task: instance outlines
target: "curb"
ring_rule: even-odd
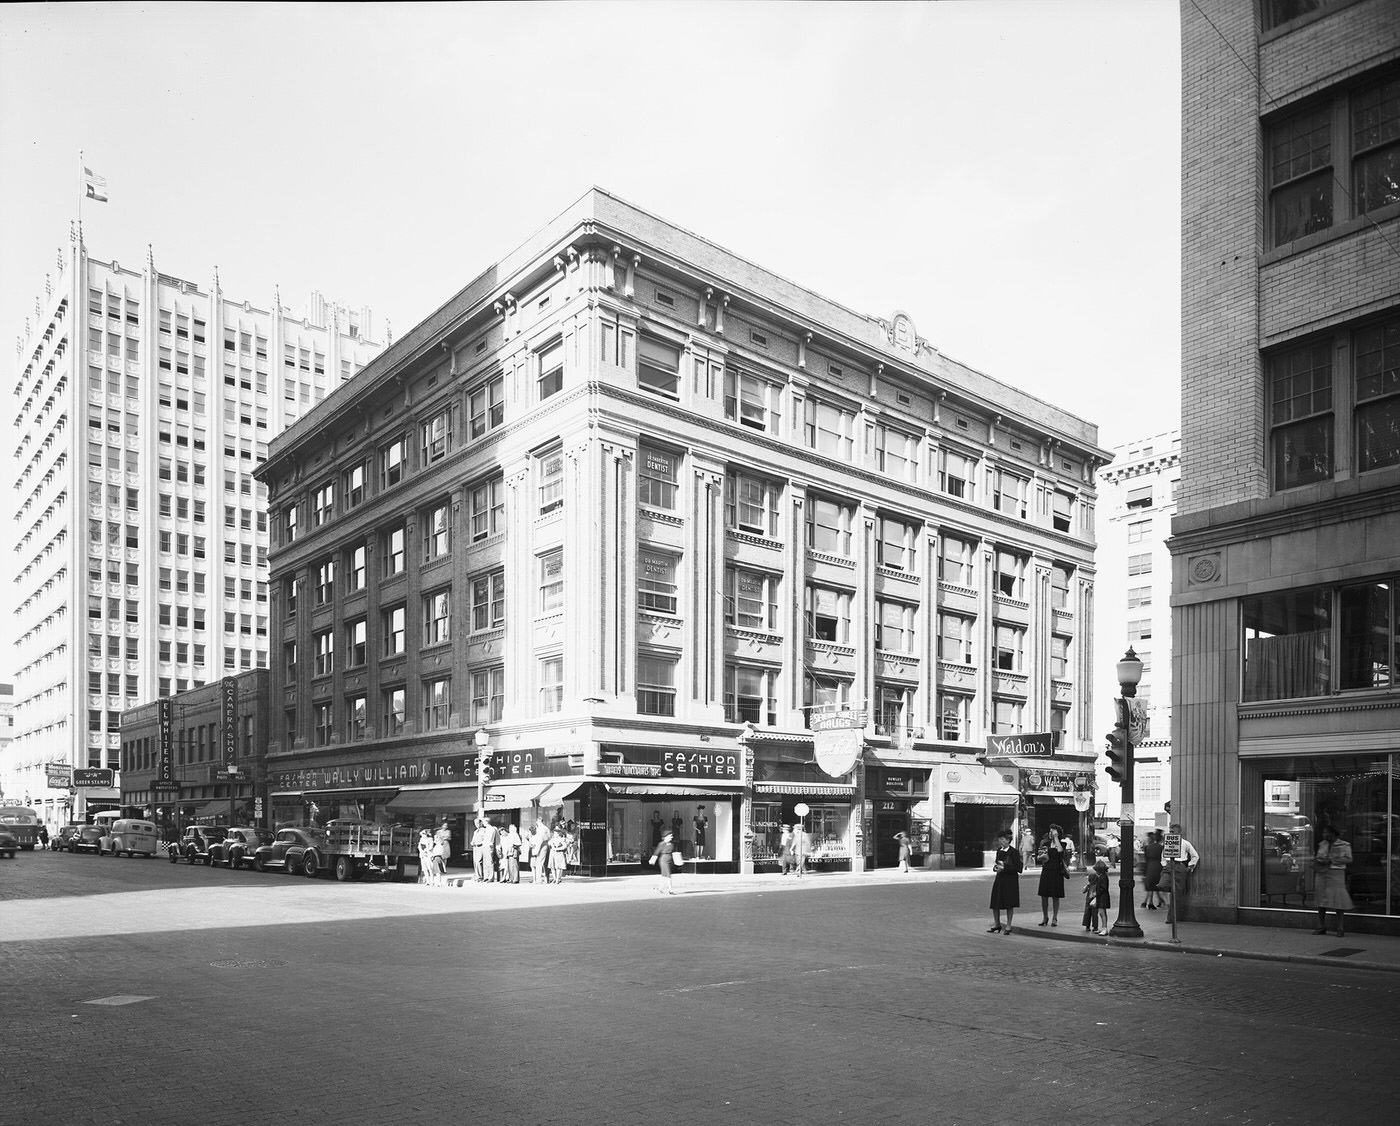
[[[1116,945],[1136,949],[1148,949],[1165,953],[1188,954],[1213,957],[1227,957],[1245,960],[1276,962],[1396,973],[1400,973],[1400,965],[1383,962],[1350,960],[1336,957],[1251,951],[1153,939],[1128,939],[1085,933],[1062,932],[1044,933],[1039,927],[1029,928],[1013,925],[1011,933],[1030,938],[1075,943],[1085,943],[1104,946]]]

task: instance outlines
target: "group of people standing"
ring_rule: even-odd
[[[521,864],[529,866],[532,883],[560,884],[576,847],[577,837],[566,822],[558,821],[550,828],[537,821],[529,832],[523,834],[515,824],[500,827],[484,819],[477,819],[469,844],[472,854],[475,882],[521,883]],[[450,828],[445,821],[436,833],[428,829],[421,830],[418,847],[423,883],[429,886],[444,886],[446,882],[446,861],[451,857]]]
[[[800,822],[792,825],[783,825],[779,845],[779,856],[780,874],[785,875],[791,873],[800,878],[806,870],[807,858],[810,851],[810,836]]]
[[[1058,825],[1052,825],[1034,855],[1041,868],[1037,890],[1042,902],[1042,926],[1057,927],[1060,902],[1065,896],[1068,871],[1074,855],[1073,844]],[[1020,906],[1019,876],[1026,866],[1023,851],[1016,848],[1012,831],[1008,828],[999,833],[990,903],[994,923],[987,933],[1010,934],[1015,910]],[[1105,860],[1099,858],[1088,872],[1082,892],[1085,901],[1082,922],[1084,929],[1099,935],[1108,934],[1108,913],[1112,905],[1109,867]],[[1161,830],[1150,833],[1144,847],[1145,867],[1143,881],[1145,896],[1142,906],[1154,909],[1161,898],[1159,887],[1164,871],[1163,857],[1164,835]],[[1182,894],[1199,861],[1199,854],[1183,837],[1179,858],[1173,862],[1177,868],[1175,894]],[[1125,852],[1123,862],[1131,864],[1131,852]],[[1171,831],[1180,834],[1180,825],[1172,824]]]

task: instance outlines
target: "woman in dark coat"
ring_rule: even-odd
[[[1060,901],[1064,898],[1067,860],[1067,847],[1062,839],[1060,826],[1052,824],[1047,838],[1043,845],[1044,859],[1038,885],[1038,893],[1041,898],[1043,918],[1040,926],[1057,926]]]
[[[1162,856],[1164,847],[1161,832],[1154,832],[1149,834],[1144,844],[1144,869],[1143,884],[1145,897],[1142,906],[1149,909],[1157,909],[1164,901],[1158,886],[1163,872]]]
[[[673,874],[673,852],[675,848],[673,834],[669,831],[664,833],[661,840],[653,851],[649,861],[653,864],[659,864],[660,879],[657,890],[664,894],[675,894],[672,880]]]
[[[1019,904],[1019,886],[1018,877],[1023,865],[1020,854],[1012,843],[1013,837],[1010,829],[999,832],[990,903],[994,921],[988,932],[1010,935],[1014,910]],[[1004,909],[1006,917],[1005,928],[1001,922],[1001,914]]]

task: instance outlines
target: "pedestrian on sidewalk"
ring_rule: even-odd
[[[549,882],[549,843],[550,835],[543,822],[536,820],[531,837],[531,857],[532,881],[536,884],[545,884]]]
[[[564,826],[561,822],[555,828],[549,840],[550,883],[560,884],[567,866],[567,854],[569,843]]]
[[[429,829],[425,828],[420,831],[418,843],[418,852],[420,860],[420,882],[425,886],[436,886],[433,852],[434,844],[433,835]]]
[[[912,854],[911,841],[905,832],[901,831],[895,834],[895,838],[898,843],[898,858],[900,871],[904,873],[910,872],[910,861]]]
[[[1169,827],[1170,832],[1181,836],[1179,858],[1170,861],[1168,866],[1169,886],[1173,900],[1172,909],[1166,922],[1173,920],[1182,921],[1184,907],[1190,891],[1193,876],[1200,862],[1200,854],[1182,833],[1180,823],[1172,822]]]
[[[793,826],[793,849],[795,873],[798,878],[804,875],[810,840],[804,826],[799,822]]]
[[[1095,862],[1093,870],[1093,903],[1097,918],[1096,934],[1103,936],[1108,934],[1108,913],[1112,904],[1107,862],[1102,858]]]
[[[781,828],[781,833],[779,845],[779,853],[780,875],[788,875],[793,868],[793,859],[792,850],[793,836],[791,827],[785,824]]]
[[[1145,897],[1142,906],[1147,909],[1156,909],[1164,903],[1159,886],[1163,871],[1162,855],[1163,851],[1163,833],[1159,830],[1148,832],[1144,845],[1144,866],[1143,885]]]
[[[501,836],[504,863],[505,867],[503,878],[504,882],[515,884],[520,883],[520,855],[523,843],[517,827],[512,823],[509,827]]]
[[[649,863],[658,867],[660,877],[657,888],[659,893],[674,895],[673,878],[673,861],[674,839],[671,831],[665,831],[659,843],[652,852]]]
[[[1068,851],[1062,838],[1060,825],[1052,824],[1044,848],[1041,872],[1037,890],[1042,902],[1042,921],[1040,926],[1058,926],[1058,914],[1060,903],[1065,894],[1065,880]]]
[[[989,905],[993,915],[993,925],[988,928],[988,933],[1001,933],[1008,936],[1011,932],[1014,911],[1019,905],[1019,875],[1022,869],[1021,854],[1013,845],[1013,835],[1010,829],[1004,829],[998,835],[998,846],[993,868],[994,876]],[[1006,916],[1005,928],[1000,922],[1003,910]]]
[[[1028,869],[1037,857],[1034,831],[1028,823],[1022,830],[1020,840],[1020,845],[1023,863],[1023,869]]]
[[[432,857],[433,861],[434,882],[435,886],[445,886],[446,876],[446,861],[450,858],[451,852],[450,840],[451,834],[449,826],[445,821],[434,836],[434,841]]]
[[[1347,868],[1353,861],[1353,851],[1349,843],[1343,840],[1334,824],[1326,824],[1322,830],[1322,839],[1315,855],[1318,926],[1313,933],[1319,935],[1326,933],[1326,918],[1328,910],[1335,910],[1337,917],[1336,938],[1345,937],[1344,912],[1354,909],[1354,903],[1347,890],[1346,881]]]

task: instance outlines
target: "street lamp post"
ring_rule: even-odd
[[[1116,667],[1121,696],[1117,703],[1120,710],[1123,747],[1123,764],[1121,784],[1121,806],[1119,829],[1120,848],[1119,911],[1117,919],[1109,931],[1112,936],[1142,938],[1143,932],[1135,916],[1134,903],[1134,842],[1135,803],[1130,701],[1135,698],[1144,665],[1131,647]]]

